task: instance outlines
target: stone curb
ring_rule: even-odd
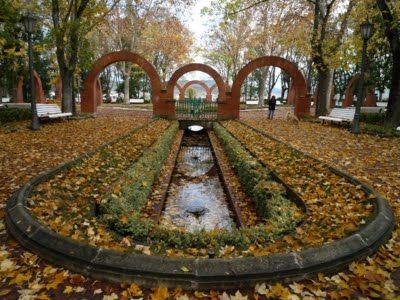
[[[388,202],[369,187],[347,174],[342,174],[362,186],[365,192],[376,195],[375,214],[364,227],[348,237],[316,248],[312,248],[299,252],[276,254],[264,257],[247,257],[227,259],[206,259],[172,258],[156,256],[149,256],[142,254],[118,252],[110,249],[98,248],[59,235],[37,221],[26,206],[26,199],[34,186],[46,180],[86,156],[84,156],[35,177],[15,193],[7,203],[6,212],[6,222],[8,229],[17,240],[28,249],[38,253],[42,257],[53,263],[94,278],[122,282],[129,282],[134,281],[140,284],[151,287],[160,285],[178,287],[189,289],[235,289],[266,281],[286,281],[307,278],[321,272],[327,273],[339,270],[351,262],[371,254],[389,239],[394,226],[394,217],[393,212]],[[186,267],[189,271],[183,272],[181,267]]]

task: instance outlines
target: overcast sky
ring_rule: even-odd
[[[197,0],[196,3],[189,12],[187,16],[185,16],[183,20],[185,24],[194,35],[195,43],[194,47],[198,47],[202,46],[202,37],[205,33],[207,29],[206,26],[207,21],[207,17],[201,15],[201,10],[205,7],[209,6],[212,0]],[[194,57],[195,62],[203,62],[201,57]]]

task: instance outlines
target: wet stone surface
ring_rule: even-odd
[[[160,222],[164,226],[171,229],[178,229],[193,232],[201,230],[210,231],[216,229],[224,229],[229,231],[235,226],[228,206],[227,199],[220,181],[211,148],[209,144],[207,134],[192,134],[184,136],[182,144],[177,161],[165,206]]]

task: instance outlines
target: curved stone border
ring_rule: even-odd
[[[392,209],[386,200],[366,185],[346,174],[354,182],[362,186],[365,192],[376,195],[375,214],[363,228],[346,238],[316,248],[312,248],[298,252],[276,254],[264,257],[249,257],[226,259],[206,259],[172,258],[157,256],[149,256],[142,254],[119,252],[112,250],[90,246],[60,235],[39,223],[26,206],[26,200],[35,185],[39,184],[88,155],[84,155],[79,158],[35,177],[15,193],[7,203],[6,212],[6,221],[8,229],[22,245],[35,252],[45,259],[53,263],[94,278],[123,282],[135,281],[140,284],[151,286],[165,285],[190,289],[226,289],[243,287],[266,281],[283,281],[307,278],[319,272],[334,272],[344,267],[351,262],[371,254],[390,238],[394,225],[394,217]]]

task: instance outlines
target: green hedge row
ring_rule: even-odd
[[[272,179],[267,169],[263,166],[247,151],[242,147],[241,143],[231,136],[225,128],[219,124],[214,124],[214,132],[220,140],[223,147],[230,161],[233,166],[240,181],[245,190],[246,194],[254,201],[258,216],[264,219],[286,217],[285,220],[290,215],[294,204],[285,196],[286,192],[284,186]]]
[[[12,122],[14,121],[27,120],[31,118],[31,110],[28,108],[2,108],[4,109],[0,109],[0,122],[3,123]]]
[[[133,166],[125,172],[117,182],[109,193],[100,201],[99,212],[113,218],[117,218],[122,215],[138,214],[145,205],[148,197],[151,191],[154,180],[159,173],[162,167],[164,162],[168,155],[170,147],[179,129],[178,123],[174,122],[158,140],[147,150],[143,154]]]

